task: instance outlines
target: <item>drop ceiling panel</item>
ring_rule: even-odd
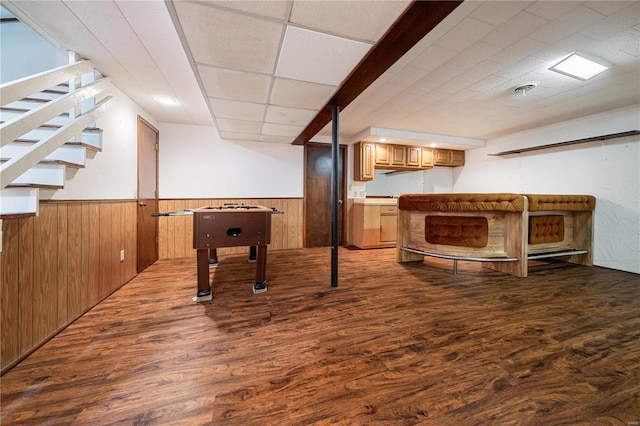
[[[362,3],[350,1],[294,1],[291,8],[290,22],[322,32],[373,43],[380,38],[409,4],[408,0],[394,1],[377,1],[367,2],[364,8]]]
[[[264,123],[262,130],[262,133],[266,135],[294,137],[301,133],[305,126],[299,126],[282,124],[270,123]]]
[[[235,120],[231,119],[219,118],[217,120],[218,127],[221,131],[230,132],[244,133],[259,134],[262,126],[262,122],[258,121]]]
[[[530,37],[539,41],[546,43],[553,43],[563,39],[575,32],[586,28],[595,22],[604,18],[605,16],[588,8],[583,6],[579,6],[560,18],[554,21],[549,23],[530,35]]]
[[[481,38],[492,31],[496,26],[471,18],[465,18],[461,23],[438,40],[436,44],[441,47],[459,52],[462,51]]]
[[[317,113],[317,111],[269,105],[266,112],[265,118],[265,122],[271,123],[288,124],[304,126],[312,120]]]
[[[275,76],[335,86],[339,85],[371,47],[371,45],[304,29],[288,26],[283,43]]]
[[[281,78],[275,78],[274,81],[270,99],[270,104],[280,106],[297,107],[306,109],[319,110],[326,104],[336,90],[336,86],[326,85]]]
[[[181,2],[173,2],[176,11],[195,61],[199,63],[238,70],[271,74],[274,68],[279,44],[283,28],[283,24],[213,7],[209,4]]]
[[[266,106],[262,104],[243,102],[221,99],[210,98],[209,100],[216,118],[224,118],[253,121],[262,121],[265,113]]]
[[[214,4],[218,6],[244,12],[248,14],[257,15],[282,20],[286,19],[287,10],[289,1],[285,0],[271,0],[267,1],[261,0],[244,0],[240,1],[220,0],[207,0],[210,4]]]
[[[499,5],[497,5],[493,2],[485,2],[468,16],[490,24],[498,26],[510,20],[529,5],[533,1],[501,1]]]
[[[258,103],[267,103],[271,81],[271,76],[267,75],[229,70],[202,65],[198,65],[198,70],[207,96],[211,97]]]

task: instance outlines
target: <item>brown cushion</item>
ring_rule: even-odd
[[[425,216],[425,239],[427,243],[436,244],[458,246],[479,248],[487,246],[488,236],[488,220],[484,217],[471,217],[457,216],[453,217],[445,216]]]
[[[564,217],[561,215],[554,215],[550,216],[531,216],[529,219],[529,244],[537,244],[558,242],[562,242],[564,239]]]
[[[428,211],[443,211],[450,212],[473,211],[509,211],[516,212],[524,210],[524,198],[521,194],[501,193],[449,193],[447,194],[404,194],[399,197],[398,206],[399,210]]]
[[[528,210],[533,212],[536,211],[593,211],[595,208],[595,197],[588,195],[571,195],[549,194],[525,194],[529,201],[529,205]]]

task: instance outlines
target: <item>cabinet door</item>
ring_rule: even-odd
[[[452,151],[451,152],[451,165],[454,166],[463,166],[465,163],[465,151],[454,150]]]
[[[402,145],[390,145],[391,147],[392,162],[391,163],[392,166],[406,166],[406,147]]]
[[[418,147],[414,147],[408,146],[410,147],[406,147],[407,154],[406,165],[408,167],[413,167],[417,168],[421,167],[422,148]]]
[[[375,165],[382,166],[387,166],[391,164],[391,151],[390,149],[391,145],[381,144],[375,144]]]
[[[354,145],[354,180],[359,181],[369,181],[374,179],[374,163],[375,147],[373,143],[363,142],[359,142]]]
[[[448,166],[451,162],[451,150],[437,149],[435,150],[434,151],[434,165]]]
[[[397,238],[397,215],[380,215],[380,243],[383,244],[395,243]]]
[[[433,154],[433,150],[429,148],[422,148],[421,151],[421,167],[426,168],[430,168],[434,166]]]

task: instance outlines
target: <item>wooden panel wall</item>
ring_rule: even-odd
[[[160,200],[158,209],[162,212],[169,212],[187,209],[193,209],[205,206],[217,206],[227,203],[254,205],[259,205],[276,208],[284,214],[272,214],[272,225],[270,250],[294,249],[303,247],[303,198],[288,198],[286,199],[196,199]],[[196,253],[192,246],[193,223],[192,216],[167,216],[159,218],[159,259],[166,259],[195,257]],[[218,254],[231,254],[248,252],[248,247],[235,247],[218,249]]]
[[[0,360],[2,372],[45,341],[136,275],[136,201],[84,202],[41,202],[39,216],[16,219],[3,219],[2,224],[2,251],[0,255],[1,277],[0,296],[2,310]],[[125,260],[120,263],[120,252],[125,249]]]

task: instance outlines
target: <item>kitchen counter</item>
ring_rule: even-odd
[[[397,205],[397,198],[354,198],[354,204],[377,205]]]

